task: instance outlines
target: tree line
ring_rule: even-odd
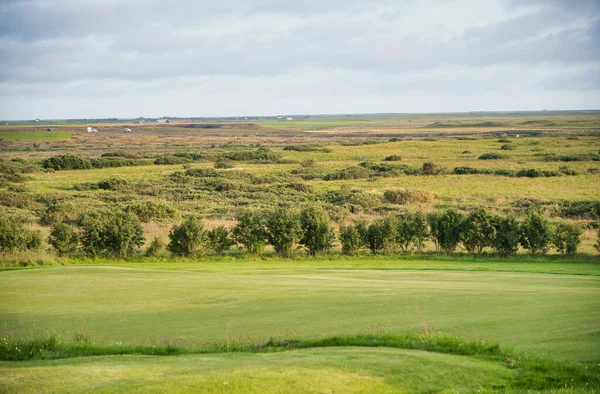
[[[502,216],[480,209],[464,215],[455,210],[425,214],[421,212],[392,215],[369,222],[359,220],[335,230],[331,224],[327,213],[322,207],[310,205],[300,209],[281,206],[269,212],[245,211],[238,215],[236,225],[230,228],[221,225],[207,230],[199,216],[189,216],[170,230],[167,244],[161,237],[154,237],[146,251],[146,255],[156,255],[166,248],[172,255],[188,257],[208,253],[223,254],[238,244],[248,253],[261,255],[267,245],[271,245],[277,255],[290,258],[299,245],[311,255],[329,251],[338,241],[344,254],[353,254],[368,250],[372,253],[398,250],[405,253],[421,253],[430,239],[438,252],[451,253],[461,247],[469,253],[481,255],[488,248],[503,256],[514,255],[521,247],[532,254],[543,255],[553,247],[562,254],[571,255],[576,253],[581,241],[582,229],[575,224],[563,223],[551,226],[547,218],[535,209],[529,211],[521,222],[512,214]],[[107,209],[82,215],[74,226],[60,221],[53,224],[47,242],[59,255],[70,255],[80,250],[89,256],[124,257],[133,255],[145,242],[142,226],[137,215],[131,210]],[[43,240],[39,231],[24,228],[23,224],[6,216],[0,216],[0,253],[41,248]],[[600,233],[595,248],[600,252]]]

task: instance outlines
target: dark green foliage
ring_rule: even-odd
[[[71,226],[62,222],[56,222],[52,227],[48,240],[48,243],[61,255],[67,255],[73,253],[77,249],[79,242],[79,233]]]
[[[585,219],[596,220],[600,218],[600,201],[564,201],[562,203],[561,201],[556,213],[562,217],[573,219]]]
[[[191,160],[187,158],[171,155],[165,155],[157,157],[154,161],[154,165],[172,165],[185,164],[190,162]]]
[[[231,160],[224,158],[220,158],[215,161],[214,166],[215,169],[228,169],[233,168],[235,167],[235,163]]]
[[[515,254],[518,249],[522,231],[519,223],[514,215],[509,215],[506,217],[496,217],[495,222],[496,234],[491,245],[497,252],[503,256],[507,256]]]
[[[42,239],[39,231],[37,230],[25,229],[22,222],[17,218],[8,216],[0,213],[0,253],[10,253],[30,249],[38,249],[42,243]]]
[[[462,215],[454,210],[448,210],[444,212],[428,215],[428,220],[433,238],[437,248],[442,251],[449,253],[455,250],[460,239],[461,231]]]
[[[412,246],[416,247],[419,252],[423,250],[425,242],[429,237],[429,230],[426,216],[420,212],[413,213],[409,213],[397,216],[396,224],[395,239],[404,252],[409,252]]]
[[[207,232],[207,245],[209,249],[213,250],[216,254],[221,254],[230,249],[234,244],[234,242],[230,236],[229,230],[224,226],[217,226]]]
[[[345,254],[354,254],[365,245],[362,237],[357,226],[355,225],[349,225],[347,226],[340,226],[340,234],[339,236],[342,247],[342,252]]]
[[[550,154],[552,155],[545,156],[544,161],[550,162],[561,161],[565,162],[584,161],[600,161],[600,153],[580,153],[582,154],[560,155],[556,155]]]
[[[150,257],[159,255],[165,247],[165,244],[164,239],[158,236],[155,236],[151,242],[147,250],[146,251],[146,256]]]
[[[518,171],[517,170],[516,176],[519,177],[527,177],[531,178],[542,177],[551,177],[564,175],[557,171],[548,170],[528,169],[523,169]]]
[[[264,223],[264,216],[256,212],[251,211],[247,211],[240,214],[237,218],[238,222],[232,231],[234,241],[244,246],[244,247],[249,253],[256,254],[261,254],[263,251],[265,246],[267,235]]]
[[[47,169],[60,170],[78,170],[89,169],[93,168],[92,163],[90,159],[73,155],[61,155],[45,159],[42,163],[42,167]]]
[[[396,237],[396,222],[395,218],[391,217],[383,220],[379,220],[369,225],[362,234],[365,242],[373,254],[377,253],[393,243]]]
[[[552,235],[551,242],[559,252],[563,254],[572,255],[576,253],[578,246],[581,242],[580,238],[583,232],[580,227],[575,224],[567,223],[559,223],[556,227]]]
[[[82,217],[80,221],[82,229],[81,242],[83,250],[89,255],[94,256],[98,255],[112,257],[125,257],[130,255],[134,252],[135,248],[143,245],[144,241],[142,228],[138,218],[134,213],[116,209],[110,209],[90,213]]]
[[[516,148],[513,145],[509,144],[504,144],[506,145],[502,145],[500,149],[503,150],[513,150]]]
[[[278,254],[283,256],[288,257],[292,254],[292,248],[295,242],[299,241],[301,234],[301,229],[298,215],[289,207],[279,207],[274,211],[269,213],[266,217],[266,223],[265,221],[267,240],[273,246]]]
[[[404,205],[420,203],[425,203],[433,201],[435,197],[432,193],[428,192],[417,191],[403,190],[386,190],[384,193],[384,199],[388,202],[394,204]]]
[[[177,210],[163,201],[140,201],[127,206],[125,210],[135,213],[141,221],[145,223],[153,221],[165,221],[175,219],[177,216]]]
[[[540,212],[536,210],[530,210],[521,226],[522,232],[520,242],[522,246],[533,254],[545,254],[548,250],[548,249],[552,234],[550,227],[546,218],[544,218]]]
[[[282,155],[277,152],[272,152],[269,148],[265,147],[261,147],[255,151],[240,151],[228,152],[222,155],[223,157],[231,160],[238,161],[250,161],[264,163],[280,163]]]
[[[507,156],[497,153],[487,153],[480,155],[478,158],[478,160],[494,160],[503,159]]]
[[[435,164],[430,162],[427,162],[422,165],[422,173],[425,175],[438,175],[442,173],[444,171],[439,166]]]
[[[304,208],[300,213],[301,238],[299,243],[306,247],[311,255],[314,255],[318,252],[326,251],[331,248],[334,238],[333,231],[329,223],[327,212],[321,207],[312,205]]]
[[[102,157],[100,158],[92,158],[91,163],[94,168],[109,168],[129,166],[134,166],[147,165],[151,164],[151,162],[143,160],[130,159],[122,157]]]
[[[501,138],[496,142],[501,143],[505,143],[505,144],[513,142],[509,139],[505,138]]]
[[[117,191],[126,191],[131,189],[131,185],[129,181],[122,179],[114,178],[110,178],[112,179],[105,180],[98,182],[98,189]]]
[[[359,166],[355,166],[353,167],[348,167],[340,170],[334,173],[327,174],[323,179],[327,181],[334,180],[343,180],[364,179],[368,177],[373,174],[372,170]]]
[[[289,145],[284,147],[283,150],[289,151],[306,152],[319,151],[328,153],[331,152],[331,149],[324,147],[323,147],[319,145],[309,144],[307,145]]]
[[[402,159],[402,157],[398,155],[392,155],[390,156],[386,156],[388,157],[384,158],[384,161],[401,161]]]
[[[595,245],[594,243],[594,247],[600,254],[600,230],[598,230],[597,235],[597,239]]]
[[[172,227],[169,233],[169,237],[170,241],[166,248],[174,255],[177,256],[184,256],[188,257],[198,250],[199,247],[203,245],[206,239],[206,233],[203,226],[201,218],[197,216],[188,216],[181,224]]]
[[[461,228],[460,239],[467,251],[473,253],[482,254],[484,248],[491,246],[496,236],[495,218],[493,216],[483,209],[479,209],[472,212],[464,218],[461,224]]]

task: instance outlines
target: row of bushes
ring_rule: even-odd
[[[562,223],[551,228],[547,219],[536,210],[531,210],[521,223],[512,215],[505,216],[493,215],[481,208],[465,216],[454,210],[426,215],[420,212],[389,216],[369,223],[360,221],[339,228],[339,240],[343,253],[352,254],[366,248],[375,254],[385,250],[400,250],[404,252],[422,252],[427,241],[432,240],[438,251],[450,253],[461,247],[470,253],[481,254],[487,247],[504,256],[513,255],[521,246],[533,254],[545,254],[552,246],[561,253],[570,255],[576,253],[583,232],[576,224]],[[281,206],[274,210],[265,212],[247,211],[238,215],[236,225],[231,229],[221,226],[206,231],[199,216],[188,216],[182,223],[171,228],[167,248],[174,256],[190,256],[210,250],[222,254],[234,245],[241,245],[248,253],[261,254],[266,245],[272,245],[276,253],[282,256],[292,256],[295,245],[302,245],[311,255],[331,249],[336,241],[336,236],[326,211],[320,207],[311,205],[299,210]],[[47,242],[60,254],[70,254],[79,249],[91,256],[125,257],[133,254],[136,249],[144,244],[143,230],[138,216],[132,210],[110,209],[85,214],[79,219],[77,227],[61,222],[54,223]],[[39,231],[25,229],[22,224],[6,217],[0,217],[0,253],[39,248],[43,242]],[[159,253],[165,246],[161,238],[155,238],[146,251],[151,255]],[[600,235],[595,247],[600,251]]]

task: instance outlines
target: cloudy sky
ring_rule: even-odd
[[[0,0],[0,119],[163,116],[227,116],[317,113],[424,112],[494,110],[580,109],[600,108],[600,1],[594,0],[417,0],[97,0]]]

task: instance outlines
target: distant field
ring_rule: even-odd
[[[4,131],[0,131],[0,140],[11,141],[17,141],[22,140],[26,141],[33,140],[39,141],[54,140],[62,140],[72,138],[73,134],[66,132],[26,132]]]

